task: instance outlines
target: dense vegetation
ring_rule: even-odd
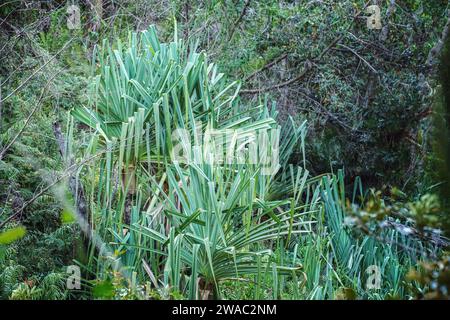
[[[368,30],[366,9],[373,1],[120,1],[104,0],[73,2],[81,12],[79,28],[66,22],[73,17],[66,1],[10,1],[0,6],[0,299],[386,299],[448,298],[449,280],[448,236],[449,96],[448,1],[374,1],[381,8],[382,29]],[[67,266],[81,267],[81,289],[67,287]]]

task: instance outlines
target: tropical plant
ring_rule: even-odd
[[[304,202],[303,194],[309,183],[307,170],[300,167],[287,170],[289,157],[296,147],[301,149],[306,129],[305,122],[297,128],[291,120],[282,134],[286,138],[279,144],[279,127],[275,121],[276,111],[273,105],[270,111],[267,102],[252,108],[243,106],[237,97],[239,85],[236,81],[228,85],[203,53],[197,53],[194,46],[190,46],[188,56],[181,41],[176,38],[170,44],[161,44],[157,39],[155,29],[152,27],[139,35],[131,34],[128,48],[124,48],[119,42],[114,50],[105,42],[99,54],[100,72],[94,81],[95,90],[92,107],[77,108],[71,113],[75,118],[92,128],[91,139],[82,154],[100,155],[94,166],[86,166],[93,198],[91,227],[112,241],[123,264],[137,273],[140,281],[149,276],[156,288],[160,282],[183,293],[189,286],[189,296],[196,299],[206,292],[220,296],[220,280],[258,274],[264,263],[270,263],[271,249],[263,243],[286,236],[288,241],[293,235],[310,231],[318,193]],[[297,268],[277,267],[278,272],[292,274]],[[177,159],[176,152],[184,151],[184,157]],[[245,150],[255,150],[253,155]]]

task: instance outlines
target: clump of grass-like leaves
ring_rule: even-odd
[[[94,83],[95,93],[92,106],[75,109],[71,115],[92,129],[91,138],[83,153],[101,155],[94,165],[85,167],[88,185],[94,201],[91,205],[91,227],[111,241],[123,264],[136,273],[140,282],[150,280],[155,288],[167,286],[174,290],[187,293],[190,298],[206,297],[213,294],[218,298],[221,294],[220,281],[256,275],[273,262],[270,241],[310,231],[316,202],[304,203],[302,197],[308,178],[308,172],[298,167],[284,172],[289,155],[302,141],[305,134],[305,124],[296,127],[290,122],[283,133],[287,137],[280,143],[275,109],[269,110],[267,103],[249,108],[242,105],[238,98],[239,82],[226,83],[213,64],[208,62],[206,54],[191,48],[188,56],[181,41],[176,38],[171,43],[163,44],[158,41],[155,30],[152,26],[148,31],[132,35],[126,48],[119,42],[114,49],[105,42],[98,56],[100,68]],[[263,132],[275,146],[259,144],[259,152],[276,161],[267,175],[267,164],[253,161],[247,157],[239,158],[238,151],[255,142],[255,132]],[[192,158],[188,161],[173,160],[173,134],[178,128],[188,132],[186,139],[179,141],[183,148]],[[219,146],[200,141],[196,133],[205,131],[232,132],[219,142]],[[276,265],[276,273],[294,274],[299,268]]]
[[[84,144],[76,144],[73,138],[69,139],[68,150],[94,161],[85,161],[78,172],[88,191],[90,202],[90,228],[103,238],[115,256],[104,256],[93,249],[90,268],[99,278],[106,277],[112,266],[121,265],[128,275],[128,285],[146,284],[146,291],[156,292],[159,297],[183,296],[192,299],[232,296],[236,298],[294,298],[319,299],[357,296],[375,298],[406,295],[400,284],[405,270],[399,264],[410,265],[410,258],[369,237],[356,241],[344,226],[345,195],[342,176],[310,177],[306,168],[288,164],[292,152],[304,153],[305,121],[298,126],[291,120],[280,129],[274,104],[269,108],[267,100],[256,106],[244,106],[238,97],[240,82],[227,82],[204,52],[198,52],[193,45],[188,50],[176,35],[171,43],[159,43],[154,27],[146,31],[131,34],[127,46],[119,42],[112,46],[104,42],[96,57],[99,67],[92,83],[93,93],[90,106],[76,108],[70,115],[90,128]],[[365,269],[372,265],[379,265],[386,280],[379,291],[369,292],[365,289]],[[254,147],[262,157],[255,161],[247,152]],[[73,133],[74,121],[70,118],[68,132]],[[394,239],[400,237],[393,231],[389,236]],[[186,157],[173,157],[181,151]],[[258,140],[257,132],[267,139]],[[230,283],[236,290],[230,293]],[[213,135],[222,137],[213,141]]]

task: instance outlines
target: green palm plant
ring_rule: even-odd
[[[271,250],[263,242],[289,236],[311,232],[311,222],[308,218],[315,210],[313,204],[301,205],[293,199],[275,200],[265,200],[257,188],[260,179],[259,168],[240,167],[235,165],[221,167],[208,164],[200,165],[191,164],[183,170],[177,162],[168,167],[169,190],[173,191],[172,195],[164,195],[168,204],[165,215],[170,218],[170,229],[168,234],[157,232],[155,226],[139,223],[132,225],[132,230],[162,244],[168,243],[167,262],[165,267],[169,281],[173,286],[181,289],[182,284],[180,276],[186,271],[189,275],[190,298],[198,297],[198,292],[211,291],[220,296],[219,281],[232,278],[236,280],[248,275],[255,275],[262,266],[257,263],[259,257],[266,257],[265,263],[270,263]],[[299,268],[276,267],[281,273],[290,274]],[[197,290],[197,280],[201,283],[200,291]],[[189,270],[182,270],[183,266],[187,266]]]
[[[194,140],[198,136],[193,133],[209,125],[214,128],[225,129],[239,128],[243,131],[270,129],[276,125],[274,120],[262,112],[262,106],[242,111],[236,97],[240,86],[235,82],[225,86],[214,64],[208,63],[206,53],[196,53],[195,48],[191,48],[189,56],[185,56],[184,45],[175,37],[174,41],[168,44],[161,44],[156,36],[155,27],[150,27],[148,31],[142,32],[139,37],[134,33],[130,35],[129,45],[126,50],[119,41],[115,50],[105,41],[98,55],[99,71],[93,82],[93,106],[77,108],[71,112],[75,118],[95,130],[99,138],[94,145],[99,143],[109,150],[116,150],[119,154],[117,161],[119,172],[122,177],[122,185],[127,194],[135,195],[136,175],[140,165],[145,162],[146,169],[158,176],[158,171],[171,153],[173,148],[171,138],[174,129],[182,128],[190,131]],[[109,193],[108,183],[105,191]]]
[[[260,272],[263,264],[271,264],[271,242],[310,231],[312,222],[310,218],[316,210],[318,196],[303,196],[305,191],[310,193],[310,180],[307,169],[288,166],[289,157],[298,147],[301,152],[306,131],[306,123],[296,127],[292,120],[284,127],[283,140],[279,143],[279,126],[276,122],[277,111],[274,106],[269,110],[267,100],[256,107],[244,107],[238,98],[239,82],[226,83],[213,64],[208,63],[206,53],[197,53],[193,45],[187,54],[183,44],[175,35],[173,43],[163,44],[159,43],[154,27],[139,34],[131,34],[127,49],[117,42],[115,49],[105,42],[98,55],[99,73],[93,80],[92,106],[78,108],[72,111],[73,117],[91,128],[89,144],[82,150],[83,155],[100,155],[94,164],[82,167],[91,196],[92,228],[115,245],[117,256],[126,267],[136,272],[140,281],[151,280],[154,287],[170,287],[181,292],[189,292],[190,298],[200,298],[208,291],[220,297],[220,281],[231,278],[237,279]],[[299,268],[275,266],[273,270],[290,275]],[[179,147],[190,157],[179,161],[174,156]],[[253,159],[247,151],[252,148],[263,158]],[[182,129],[186,134],[175,143],[173,137]],[[107,267],[97,264],[97,272],[101,273]],[[93,257],[92,261],[100,262],[100,258]],[[207,139],[218,134],[218,139]],[[204,136],[197,134],[206,131]]]
[[[398,264],[411,265],[411,257],[399,254],[391,247],[369,237],[358,240],[345,228],[346,204],[343,174],[311,177],[306,169],[304,145],[306,122],[296,126],[292,119],[279,130],[275,105],[269,108],[267,99],[255,107],[244,106],[239,99],[239,82],[227,83],[214,64],[208,62],[206,54],[191,46],[188,54],[184,44],[175,36],[173,42],[166,44],[159,43],[155,30],[152,26],[148,31],[130,35],[128,46],[118,43],[111,47],[106,41],[97,54],[98,73],[92,81],[93,93],[90,106],[77,108],[71,112],[73,117],[89,127],[88,143],[80,146],[82,156],[96,159],[78,171],[89,191],[92,229],[115,249],[115,258],[92,252],[90,269],[101,278],[108,273],[108,268],[119,260],[132,276],[129,284],[148,283],[163,297],[175,296],[179,293],[192,299],[223,297],[223,284],[232,279],[236,283],[252,280],[255,284],[254,297],[260,298],[262,289],[269,281],[271,296],[280,298],[281,288],[292,287],[293,296],[311,299],[335,298],[350,287],[360,296],[379,298],[389,294],[406,295],[400,280],[406,269]],[[365,270],[369,265],[378,265],[386,278],[382,291],[367,293],[363,282]],[[288,164],[293,152],[303,153],[303,168]],[[67,149],[78,152],[72,136]],[[386,235],[397,240],[401,237],[394,231]],[[73,133],[74,122],[70,119],[68,132]],[[250,150],[258,151],[256,162]]]

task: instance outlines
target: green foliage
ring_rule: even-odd
[[[66,275],[62,273],[50,273],[46,275],[46,276],[39,280],[30,279],[18,284],[15,288],[11,293],[9,298],[12,300],[63,300],[67,298],[67,292],[65,286],[66,285],[65,280]]]
[[[434,299],[443,300],[449,300],[450,278],[450,270],[449,266],[450,262],[448,255],[444,254],[442,258],[435,261],[421,263],[420,267],[414,270],[411,270],[407,277],[412,281],[416,281],[427,288],[424,292],[417,292],[417,298],[432,300]]]
[[[159,286],[159,281],[171,287],[171,291],[181,291],[188,287],[190,297],[196,298],[208,292],[220,296],[220,282],[224,279],[255,274],[260,267],[259,255],[268,263],[272,251],[259,247],[264,241],[275,240],[283,235],[291,236],[309,231],[302,226],[312,223],[302,216],[314,212],[314,201],[305,204],[300,201],[307,175],[301,168],[292,168],[276,180],[272,179],[279,167],[265,168],[246,159],[242,164],[235,159],[228,164],[224,160],[228,150],[196,140],[194,133],[203,128],[220,132],[232,131],[235,136],[225,136],[221,144],[228,147],[231,139],[243,147],[252,141],[252,132],[264,130],[274,142],[277,126],[266,105],[242,110],[236,97],[240,86],[225,83],[213,64],[207,62],[207,56],[191,48],[190,55],[185,57],[183,44],[176,39],[168,44],[160,44],[154,29],[150,28],[139,37],[130,34],[129,47],[124,49],[119,42],[114,52],[105,44],[100,54],[101,74],[96,78],[98,97],[93,98],[95,108],[77,108],[71,114],[95,130],[83,159],[92,154],[101,154],[98,169],[86,171],[86,176],[102,178],[90,180],[100,202],[95,205],[102,210],[93,212],[97,232],[104,234],[105,228],[111,232],[116,248],[122,262],[142,279],[142,261],[151,261],[152,267],[146,266],[145,272],[154,275],[154,286]],[[186,129],[193,138],[194,146],[181,139],[182,148],[194,156],[190,161],[173,161],[172,131],[178,128]],[[282,166],[306,130],[303,124],[300,128],[288,127],[291,137],[280,146]],[[114,197],[112,183],[122,171],[122,179]],[[294,192],[293,198],[275,198],[284,192]],[[280,268],[279,273],[293,273],[296,268]],[[183,275],[186,267],[192,275],[187,278]],[[287,209],[275,213],[274,209],[280,206]],[[273,150],[267,149],[266,153],[271,156]],[[272,170],[268,175],[262,170]],[[123,233],[124,227],[130,230]]]
[[[67,153],[78,166],[75,177],[83,182],[89,204],[89,224],[102,243],[91,242],[88,262],[81,262],[89,276],[84,285],[95,299],[187,299],[219,297],[229,299],[336,299],[443,298],[448,290],[448,260],[428,261],[442,255],[434,228],[447,228],[448,192],[446,94],[448,47],[444,54],[441,83],[434,106],[433,135],[429,134],[431,124],[427,119],[434,83],[423,66],[445,23],[446,1],[403,0],[385,23],[390,28],[386,41],[380,40],[379,31],[367,31],[364,19],[350,20],[366,1],[186,1],[137,1],[104,2],[104,15],[97,30],[90,29],[91,8],[80,2],[83,28],[67,30],[65,9],[59,1],[49,1],[38,10],[23,10],[24,2],[9,2],[0,6],[0,15],[7,18],[0,26],[0,79],[2,98],[16,89],[20,89],[1,104],[0,151],[27,125],[0,162],[0,223],[33,199],[20,216],[0,230],[0,298],[5,299],[60,299],[85,297],[85,292],[71,296],[65,288],[65,266],[83,258],[78,253],[83,246],[76,220],[66,203],[60,203],[51,190],[32,199],[63,167],[52,130],[52,122],[65,118],[68,109],[76,119],[69,118]],[[266,130],[271,138],[281,126],[280,166],[273,175],[263,175],[261,163],[224,164],[219,161],[220,147],[196,143],[197,130],[240,130],[236,140],[243,146],[249,146],[248,131]],[[207,163],[172,161],[174,146],[171,137],[178,128],[185,128],[192,143],[180,141],[184,151]],[[268,88],[298,76],[312,66],[298,81],[266,91],[278,106],[270,105],[268,96],[244,93],[241,89]],[[381,269],[382,279],[380,289],[367,289],[368,267],[375,265]],[[345,167],[346,173],[318,175],[331,169]],[[388,10],[388,1],[380,2],[383,18]],[[40,100],[43,85],[56,74],[54,78]],[[239,80],[229,82],[218,70]],[[36,106],[36,112],[28,124],[25,119]],[[70,47],[53,57],[72,38]],[[268,67],[264,67],[286,54],[285,58]],[[399,184],[402,190],[382,187]],[[425,157],[428,173],[423,175]],[[322,54],[339,36],[339,41]],[[118,39],[111,46],[106,39]]]
[[[450,196],[448,185],[450,182],[450,120],[449,116],[450,104],[450,98],[449,94],[450,88],[450,38],[448,35],[444,44],[444,50],[441,57],[439,68],[439,76],[438,74],[439,84],[433,106],[433,129],[431,134],[432,138],[432,151],[429,155],[427,163],[427,174],[426,178],[428,178],[431,190],[439,195],[442,208],[446,215],[447,219],[442,219],[444,231],[449,235],[450,233],[450,225],[448,217],[450,213],[450,206],[449,202]]]
[[[22,15],[15,15],[9,23],[23,27],[21,35],[11,34],[5,22],[0,29],[0,36],[2,44],[2,61],[0,68],[1,98],[5,99],[8,93],[22,85],[22,88],[9,98],[1,102],[0,133],[0,151],[17,136],[17,140],[0,160],[0,223],[19,210],[39,192],[61,167],[60,157],[53,136],[52,123],[59,118],[60,109],[70,108],[81,103],[85,85],[82,65],[89,66],[81,60],[75,44],[74,51],[64,53],[52,58],[62,44],[56,41],[56,35],[51,36],[55,41],[52,45],[41,42],[37,32],[45,33],[46,11],[28,10]],[[38,299],[60,299],[68,297],[65,286],[64,267],[73,263],[80,240],[78,226],[62,226],[59,217],[61,209],[50,190],[30,203],[17,218],[5,225],[0,233],[20,225],[27,231],[24,237],[0,248],[0,298],[5,299],[11,298]],[[1,6],[1,10],[5,10],[5,17],[19,9],[22,4],[12,2]],[[54,11],[54,15],[59,15],[59,23],[65,24],[64,9]],[[35,112],[27,124],[26,120],[35,107]],[[52,60],[43,68],[39,69],[47,60]],[[60,282],[55,280],[51,275],[58,275]],[[54,24],[51,32],[59,28]],[[36,27],[36,19],[42,23]],[[71,61],[71,70],[66,66]],[[48,81],[48,86],[43,90]]]
[[[95,299],[96,298],[102,298],[109,299],[115,296],[115,290],[114,286],[111,281],[107,280],[100,282],[93,287],[92,289],[92,293]]]
[[[69,211],[67,210],[63,210],[61,214],[61,222],[64,224],[70,224],[75,222],[76,220],[75,216]]]
[[[426,117],[433,93],[429,89],[433,84],[424,65],[428,54],[440,35],[446,20],[447,1],[404,1],[396,4],[394,12],[387,19],[388,1],[380,1],[383,26],[388,26],[389,30],[386,41],[379,40],[381,31],[367,29],[364,18],[351,19],[368,1],[353,1],[310,2],[272,1],[252,1],[239,22],[245,1],[236,1],[236,5],[228,6],[226,2],[215,2],[210,8],[195,1],[188,4],[192,13],[195,9],[196,14],[187,21],[182,16],[183,10],[177,10],[182,31],[198,39],[199,45],[213,55],[222,71],[239,79],[244,79],[285,54],[286,58],[243,82],[243,88],[266,88],[279,85],[302,74],[312,62],[312,68],[299,81],[268,91],[276,101],[282,116],[293,115],[309,120],[311,138],[306,146],[308,153],[308,167],[313,173],[327,172],[330,167],[346,169],[347,183],[360,176],[367,185],[380,188],[384,185],[396,185],[411,191],[422,191],[428,187],[421,184],[424,156],[429,149],[427,132],[430,128]],[[325,55],[316,58],[331,44],[340,39]],[[246,98],[256,102],[259,97],[247,94]],[[237,30],[230,37],[231,30]]]
[[[85,168],[86,181],[97,199],[93,206],[94,231],[106,236],[115,252],[114,256],[101,261],[91,258],[98,277],[106,279],[110,299],[114,286],[107,278],[116,263],[123,264],[120,269],[129,290],[145,282],[147,290],[144,296],[168,297],[180,294],[192,299],[217,297],[252,298],[340,299],[369,298],[373,299],[406,298],[412,296],[403,277],[426,251],[420,242],[409,239],[395,230],[384,230],[383,237],[394,243],[386,244],[370,236],[356,237],[346,225],[347,208],[343,175],[318,178],[311,177],[305,169],[293,166],[284,161],[273,173],[265,176],[261,173],[262,167],[247,160],[240,164],[221,162],[221,151],[206,143],[200,144],[194,134],[199,119],[214,129],[233,128],[246,132],[258,129],[270,129],[274,124],[275,108],[269,112],[266,104],[261,107],[238,110],[235,85],[220,81],[213,64],[206,64],[206,55],[191,48],[189,55],[185,57],[182,42],[176,39],[168,44],[160,44],[153,28],[139,35],[131,34],[127,48],[118,43],[115,51],[105,44],[99,55],[100,74],[92,80],[96,86],[93,107],[76,108],[71,114],[92,129],[90,142],[80,150],[82,160],[97,155],[96,165]],[[304,150],[305,127],[291,125],[284,134],[294,138],[286,140],[279,146],[285,161],[296,150]],[[195,160],[174,161],[172,133],[178,127],[186,129],[189,135],[180,141],[184,150],[189,152]],[[372,292],[366,287],[367,269],[375,265],[383,276],[381,287]],[[427,209],[434,210],[432,199],[410,205],[411,216],[424,216]],[[255,286],[240,291],[251,280]],[[402,245],[413,249],[401,254]]]

